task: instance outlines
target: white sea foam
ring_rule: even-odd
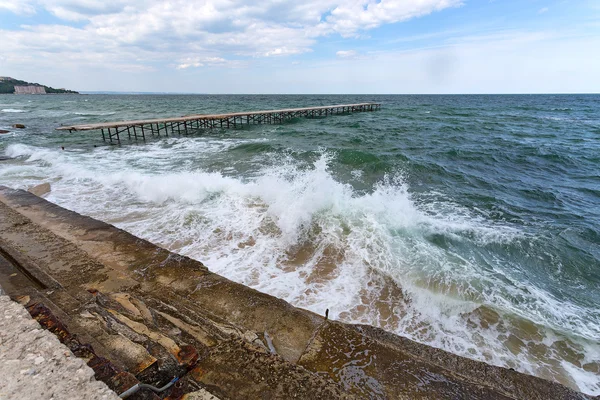
[[[7,155],[20,158],[22,165],[0,169],[0,183],[24,187],[49,177],[55,180],[49,199],[74,210],[97,217],[174,250],[203,261],[212,271],[322,314],[329,307],[333,318],[375,325],[458,354],[577,385],[581,391],[600,395],[600,378],[563,359],[552,346],[567,339],[585,355],[584,363],[600,362],[599,325],[593,311],[557,299],[521,278],[517,266],[507,265],[501,260],[480,260],[433,243],[436,236],[477,246],[512,243],[527,236],[516,228],[491,222],[446,200],[414,201],[401,174],[386,177],[367,194],[356,193],[350,185],[337,181],[329,169],[331,155],[324,152],[314,164],[301,166],[284,156],[262,168],[250,178],[241,178],[185,166],[185,160],[208,158],[246,142],[242,140],[199,139],[181,140],[172,138],[140,148],[98,149],[91,153],[66,152],[13,144],[6,149]],[[546,345],[547,351],[537,353],[524,346],[513,354],[506,343],[511,334],[519,336],[519,318],[534,324],[540,338],[520,336],[528,342]],[[384,277],[389,277],[402,286],[401,295],[387,297]],[[499,321],[486,321],[479,314],[482,304],[504,317]]]
[[[83,116],[104,116],[113,115],[117,113],[115,112],[108,112],[90,111],[83,111],[79,112],[73,112],[72,114]]]
[[[26,112],[26,110],[18,109],[7,108],[5,109],[0,110],[1,112],[10,113],[21,113]]]

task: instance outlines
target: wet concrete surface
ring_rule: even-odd
[[[31,311],[51,322],[47,327],[80,352],[82,356],[96,370],[96,376],[118,393],[139,381],[161,387],[177,376],[179,380],[172,388],[158,395],[148,391],[138,392],[138,398],[202,398],[197,396],[210,396],[222,399],[279,399],[283,398],[330,399],[342,398],[387,399],[410,398],[531,399],[585,399],[589,397],[558,384],[505,369],[466,359],[371,327],[343,324],[292,306],[284,301],[230,281],[209,271],[202,263],[168,251],[112,226],[67,210],[27,192],[0,187],[0,253],[8,259],[10,265],[0,265],[0,283],[11,297],[20,300]]]

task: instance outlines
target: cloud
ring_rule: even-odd
[[[336,52],[336,56],[338,59],[355,60],[363,60],[368,58],[372,58],[372,57],[370,52],[365,54],[355,50],[341,50]]]
[[[124,65],[137,65],[165,63],[181,70],[206,64],[205,57],[237,58],[254,58],[287,56],[311,52],[320,37],[335,35],[346,37],[356,35],[384,24],[399,22],[463,4],[460,0],[355,0],[349,2],[341,0],[266,0],[259,2],[244,0],[113,0],[109,1],[81,0],[0,0],[0,7],[14,13],[27,14],[43,9],[65,22],[54,25],[42,25],[15,30],[0,30],[0,43],[11,43],[5,51],[31,54],[35,59],[59,62],[104,63],[114,68]],[[9,59],[14,63],[20,59],[17,55]],[[240,66],[235,63],[227,63],[223,66]],[[186,58],[199,61],[187,62]],[[173,64],[172,60],[184,60]]]
[[[4,10],[20,15],[31,15],[36,13],[36,9],[29,1],[25,0],[0,0],[0,11]]]
[[[177,65],[176,64],[176,69],[187,69],[191,67],[197,68],[207,66],[234,67],[239,67],[244,65],[244,63],[236,60],[227,60],[221,57],[186,57],[188,58],[181,59]]]
[[[358,54],[355,50],[341,50],[336,52],[336,56],[340,58],[355,58],[359,55]]]
[[[112,0],[108,1],[82,0],[39,0],[39,6],[44,8],[49,12],[59,18],[70,21],[78,21],[90,19],[95,16],[113,14],[119,13],[124,11],[126,7],[144,4],[137,1]]]
[[[538,14],[543,14],[549,11],[549,8],[545,7],[543,8],[541,8],[538,12]]]
[[[404,21],[429,14],[435,11],[439,11],[446,8],[463,6],[462,0],[431,0],[409,1],[382,0],[378,2],[372,1],[359,1],[343,2],[333,8],[324,25],[329,29],[340,34],[344,37],[354,36],[360,31],[373,29],[382,25]]]
[[[310,68],[292,69],[273,75],[266,86],[264,77],[267,73],[254,72],[245,82],[247,86],[237,89],[247,93],[275,92],[304,93],[514,93],[571,93],[575,92],[596,93],[600,90],[600,78],[597,73],[600,68],[600,57],[589,57],[589,49],[600,48],[600,36],[556,30],[551,32],[522,30],[496,32],[479,36],[457,36],[442,45],[402,51],[385,51],[369,53],[369,57],[359,58],[351,63],[334,63],[323,60],[312,64]],[[260,82],[258,86],[251,86],[253,82]]]

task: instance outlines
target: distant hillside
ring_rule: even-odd
[[[0,94],[11,94],[15,93],[15,86],[30,86],[43,87],[46,93],[51,94],[63,94],[67,93],[74,94],[78,94],[78,92],[64,89],[57,89],[47,86],[36,83],[30,83],[25,81],[19,80],[9,77],[0,77]]]

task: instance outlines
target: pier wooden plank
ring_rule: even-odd
[[[286,109],[242,112],[219,114],[207,114],[189,115],[178,117],[162,118],[142,120],[121,121],[62,126],[58,127],[57,130],[80,131],[109,129],[113,128],[119,132],[119,128],[123,128],[126,130],[131,127],[157,124],[164,124],[162,125],[177,123],[178,125],[185,124],[189,121],[206,121],[205,126],[215,127],[215,124],[208,122],[217,120],[222,121],[226,121],[228,126],[230,119],[234,120],[232,126],[237,127],[236,118],[240,118],[240,124],[245,116],[248,122],[252,117],[252,121],[277,123],[281,122],[287,118],[291,118],[300,113],[306,116],[315,116],[316,111],[318,115],[322,116],[324,110],[326,115],[334,113],[343,113],[365,111],[373,111],[379,109],[381,105],[380,103],[359,103],[355,104],[336,105]],[[254,118],[258,115],[258,119]]]

